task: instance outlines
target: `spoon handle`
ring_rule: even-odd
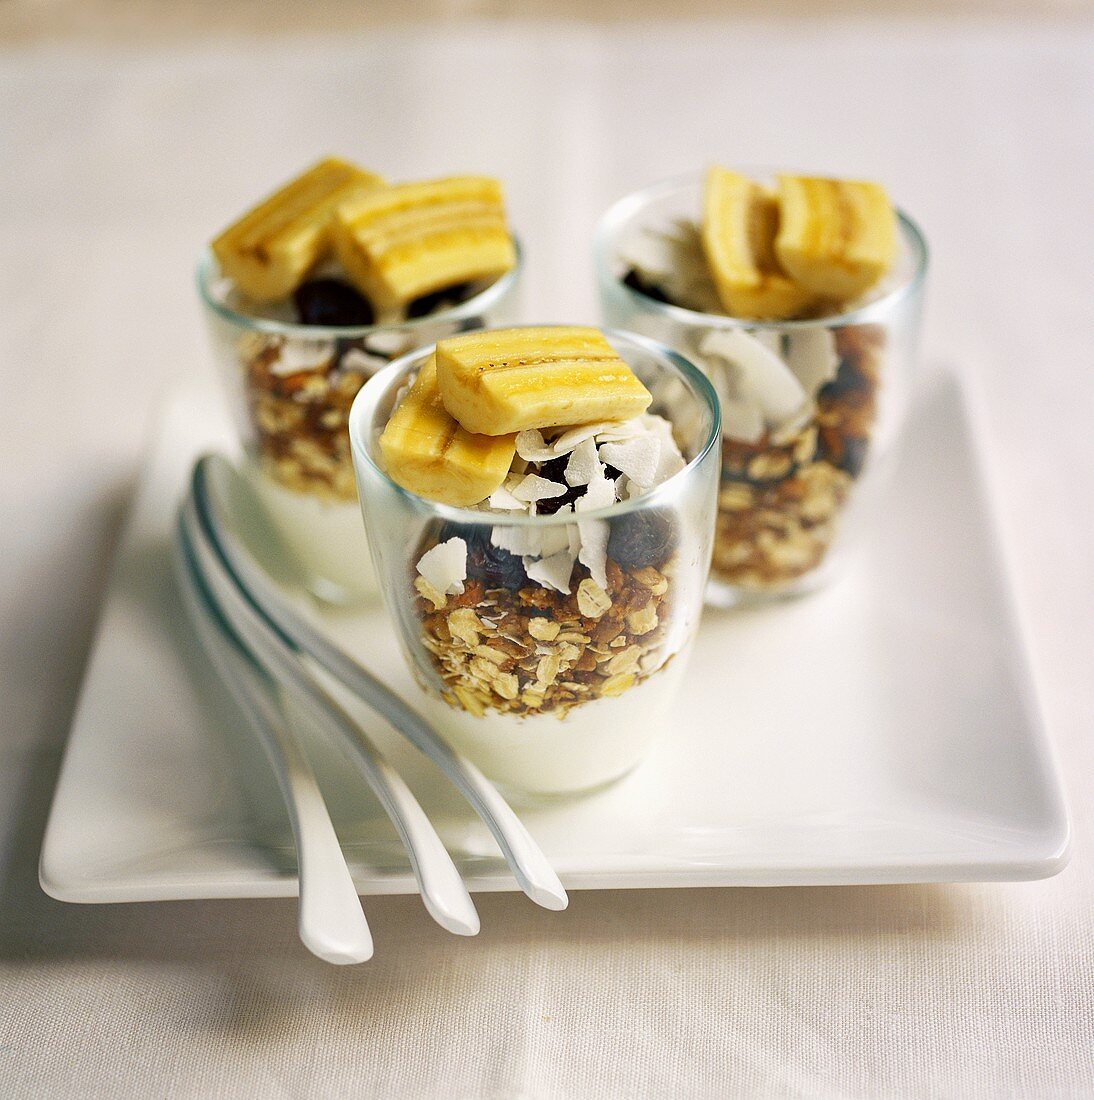
[[[248,656],[223,619],[218,619],[180,536],[175,545],[175,572],[185,608],[205,651],[269,758],[286,804],[297,854],[299,886],[299,937],[311,952],[328,963],[347,964],[364,962],[373,955],[373,941],[353,883],[314,774],[295,740],[289,736],[274,700],[273,684]]]
[[[535,840],[499,792],[470,761],[453,751],[424,718],[398,695],[293,610],[278,595],[255,560],[230,528],[223,501],[226,497],[215,488],[240,477],[230,463],[220,456],[208,455],[200,459],[193,470],[191,497],[203,530],[254,611],[279,635],[285,644],[305,654],[379,714],[440,768],[480,817],[493,836],[522,890],[537,904],[555,911],[565,909],[569,901],[559,878]]]
[[[406,847],[423,901],[434,920],[457,935],[476,935],[480,926],[477,912],[455,865],[409,787],[385,761],[353,718],[316,682],[296,654],[274,634],[235,585],[201,528],[192,498],[186,501],[181,512],[183,534],[220,610],[289,700],[301,707],[311,721],[336,744],[350,752]]]

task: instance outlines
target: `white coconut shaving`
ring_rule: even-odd
[[[662,445],[661,441],[655,434],[651,433],[630,440],[606,443],[600,446],[599,455],[602,462],[618,470],[632,481],[645,488],[651,487],[655,481]]]
[[[593,438],[588,438],[580,443],[571,453],[564,474],[567,483],[572,487],[586,486],[596,479],[603,476],[603,468],[598,456],[596,442]]]
[[[678,450],[662,445],[652,485],[659,485],[683,470],[686,466],[686,462]]]
[[[520,501],[531,503],[546,499],[551,499],[564,495],[567,490],[567,486],[550,480],[533,473],[528,473],[515,487],[512,491],[512,495]]]
[[[329,340],[311,340],[289,339],[282,344],[278,359],[272,362],[268,368],[271,374],[281,377],[326,367],[333,358],[335,350],[334,342]]]
[[[609,507],[617,501],[617,485],[616,481],[604,475],[589,484],[584,495],[575,502],[575,512],[589,512]]]
[[[569,593],[571,576],[575,559],[568,548],[541,559],[527,558],[523,559],[524,568],[529,579],[563,593]]]
[[[463,538],[455,537],[436,545],[423,555],[416,565],[417,571],[426,581],[440,592],[450,595],[461,594],[464,590],[464,584],[467,574],[467,545]]]
[[[606,573],[608,539],[610,535],[610,528],[607,521],[592,519],[581,521],[577,524],[581,543],[578,559],[589,571],[590,575],[603,590],[608,588]]]
[[[720,395],[723,431],[725,436],[735,441],[754,445],[762,439],[766,429],[764,418],[761,409],[753,404]]]
[[[838,370],[839,360],[833,333],[828,329],[810,327],[788,333],[787,338],[786,363],[798,380],[809,397],[815,398],[820,388],[835,378]]]
[[[541,431],[534,429],[529,429],[517,433],[515,443],[517,455],[523,460],[540,464],[548,462],[558,456],[546,442]]]
[[[595,439],[598,443],[611,439],[620,439],[629,438],[642,433],[643,429],[640,418],[633,418],[626,421],[607,421],[577,426],[565,429],[553,439],[551,445],[555,452],[556,456],[570,452],[589,439]]]
[[[610,528],[606,521],[595,519],[579,520],[577,525],[580,538],[579,561],[588,568],[590,575],[603,588],[607,588],[606,572],[607,550]],[[579,514],[598,510],[612,505],[617,499],[617,482],[602,474],[590,482],[585,493],[575,504],[575,512]]]
[[[711,372],[724,404],[749,406],[757,411],[765,429],[772,431],[785,431],[804,422],[812,413],[812,402],[799,380],[777,353],[764,343],[741,330],[712,330],[703,337],[698,348],[712,368]],[[743,411],[732,407],[733,422],[728,416],[723,430],[728,437],[755,443],[755,418],[740,415]]]
[[[221,275],[212,278],[208,284],[208,291],[211,298],[216,302],[222,304],[227,304],[236,288],[233,280],[226,276]]]
[[[543,524],[541,525],[525,525],[493,526],[491,534],[491,541],[493,545],[522,557],[548,557],[564,549],[569,550],[569,539],[565,524]]]
[[[370,334],[365,340],[366,347],[371,351],[375,352],[389,360],[404,354],[415,346],[417,339],[410,333],[397,330]]]
[[[388,365],[388,360],[380,356],[370,354],[360,348],[351,348],[341,357],[340,367],[345,370],[370,375]]]
[[[575,522],[557,521],[562,516],[594,512],[643,493],[683,469],[686,463],[674,439],[671,423],[662,416],[644,414],[624,422],[613,421],[567,428],[551,439],[548,431],[529,430],[517,434],[514,465],[504,484],[490,496],[487,507],[500,511],[517,511],[526,506],[531,515],[537,515],[537,502],[562,496],[572,488],[585,488],[574,504],[562,506],[543,524],[492,527],[492,544],[520,557],[529,580],[568,594],[574,565],[579,561],[601,587],[606,587],[607,546],[611,528],[605,520],[580,518]],[[552,461],[566,455],[565,486],[535,473],[535,465]],[[607,477],[604,462],[621,472],[618,480]]]
[[[702,248],[699,226],[691,220],[681,219],[665,226],[643,228],[624,244],[618,253],[623,265],[635,269],[645,283],[659,287],[675,305],[702,312],[721,312],[721,307]]]
[[[526,502],[519,499],[512,492],[507,480],[507,484],[500,487],[493,492],[488,499],[488,505],[491,509],[509,511],[516,510],[523,511],[526,507]],[[519,478],[514,480],[519,481]]]

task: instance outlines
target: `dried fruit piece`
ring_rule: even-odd
[[[625,421],[645,411],[653,397],[597,328],[559,326],[470,333],[438,342],[436,355],[438,380],[445,407],[468,431],[494,435],[611,419]]]
[[[666,304],[670,304],[670,300],[664,290],[658,285],[645,281],[637,269],[632,267],[627,272],[621,281],[629,288],[654,300]]]
[[[896,244],[896,226],[894,213],[885,189],[876,183],[783,175],[779,177],[779,226],[774,246],[779,261],[796,282],[814,295],[844,301],[859,297],[882,277],[892,263]]]
[[[471,297],[474,292],[474,286],[469,283],[463,283],[453,286],[449,286],[419,297],[409,302],[406,308],[406,316],[411,319],[427,316],[443,309],[452,308]]]
[[[658,566],[663,564],[675,550],[677,538],[676,525],[671,513],[665,510],[643,509],[620,516],[612,522],[607,549],[607,556],[623,568],[638,569],[647,566]]]
[[[304,281],[294,292],[293,299],[300,323],[307,325],[330,326],[367,326],[373,323],[374,315],[371,305],[355,287],[341,280],[332,278],[321,278]]]
[[[501,187],[497,180],[484,177],[456,177],[427,182],[397,185],[364,195],[339,207],[333,223],[333,239],[338,256],[351,278],[380,310],[391,310],[458,284],[499,276],[515,265],[515,248],[507,226]]]
[[[468,578],[480,580],[486,589],[501,588],[515,591],[526,585],[528,580],[520,557],[491,542],[490,528],[485,526],[445,524],[439,536],[439,542],[455,537],[463,538],[467,547],[466,569]]]
[[[232,279],[245,294],[259,301],[277,300],[291,293],[330,247],[330,225],[333,212],[338,205],[382,186],[384,179],[337,158],[328,158],[319,162],[271,195],[218,236],[211,246],[223,273]]]
[[[799,314],[812,304],[815,294],[795,284],[781,266],[775,250],[776,234],[779,228],[779,209],[775,196],[747,177],[714,165],[708,170],[704,191],[701,237],[703,247],[723,308],[733,316],[764,319],[785,319]]]
[[[476,435],[467,431],[449,415],[442,404],[437,382],[436,359],[432,356],[423,366],[414,384],[391,416],[378,443],[389,474],[397,484],[428,499],[461,507],[477,504],[487,497],[505,481],[515,452],[514,435],[494,436]]]

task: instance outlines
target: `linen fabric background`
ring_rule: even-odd
[[[1094,707],[1094,386],[1090,385],[1094,35],[1090,25],[855,20],[569,28],[477,26],[142,49],[80,44],[7,46],[0,55],[0,361],[5,380],[0,429],[0,1093],[13,1097],[202,1096],[1079,1096],[1094,1093],[1094,880],[1090,859]],[[346,971],[322,966],[297,943],[291,900],[82,907],[53,903],[36,886],[38,846],[113,544],[160,394],[176,379],[211,374],[189,270],[202,242],[263,189],[328,150],[402,177],[481,169],[502,174],[528,252],[527,315],[537,320],[596,320],[589,238],[598,213],[624,191],[708,161],[796,165],[883,180],[924,226],[933,246],[924,355],[973,377],[986,402],[991,468],[1044,710],[1067,779],[1076,835],[1073,862],[1057,879],[1024,885],[578,893],[565,914],[540,912],[518,894],[481,897],[482,933],[470,942],[446,936],[413,897],[366,899],[378,951],[372,963]]]

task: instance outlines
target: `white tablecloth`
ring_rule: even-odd
[[[1094,758],[1094,381],[1091,294],[1094,35],[1089,27],[841,22],[580,29],[452,26],[349,40],[248,41],[150,51],[55,47],[0,52],[0,562],[0,1094],[18,1096],[854,1096],[1094,1095],[1094,876],[1089,856]],[[1065,770],[1077,834],[1074,861],[1056,880],[1022,885],[576,894],[566,914],[539,912],[520,896],[483,896],[481,936],[458,942],[433,925],[416,898],[370,899],[377,958],[354,970],[323,967],[296,942],[292,901],[72,907],[46,899],[35,882],[40,837],[114,539],[159,394],[170,381],[208,370],[189,269],[200,244],[259,191],[325,151],[339,151],[399,178],[478,169],[503,175],[529,252],[529,319],[595,319],[588,237],[599,210],[625,190],[708,161],[791,164],[884,179],[934,242],[925,353],[976,376],[985,395],[994,471],[1044,709]]]

